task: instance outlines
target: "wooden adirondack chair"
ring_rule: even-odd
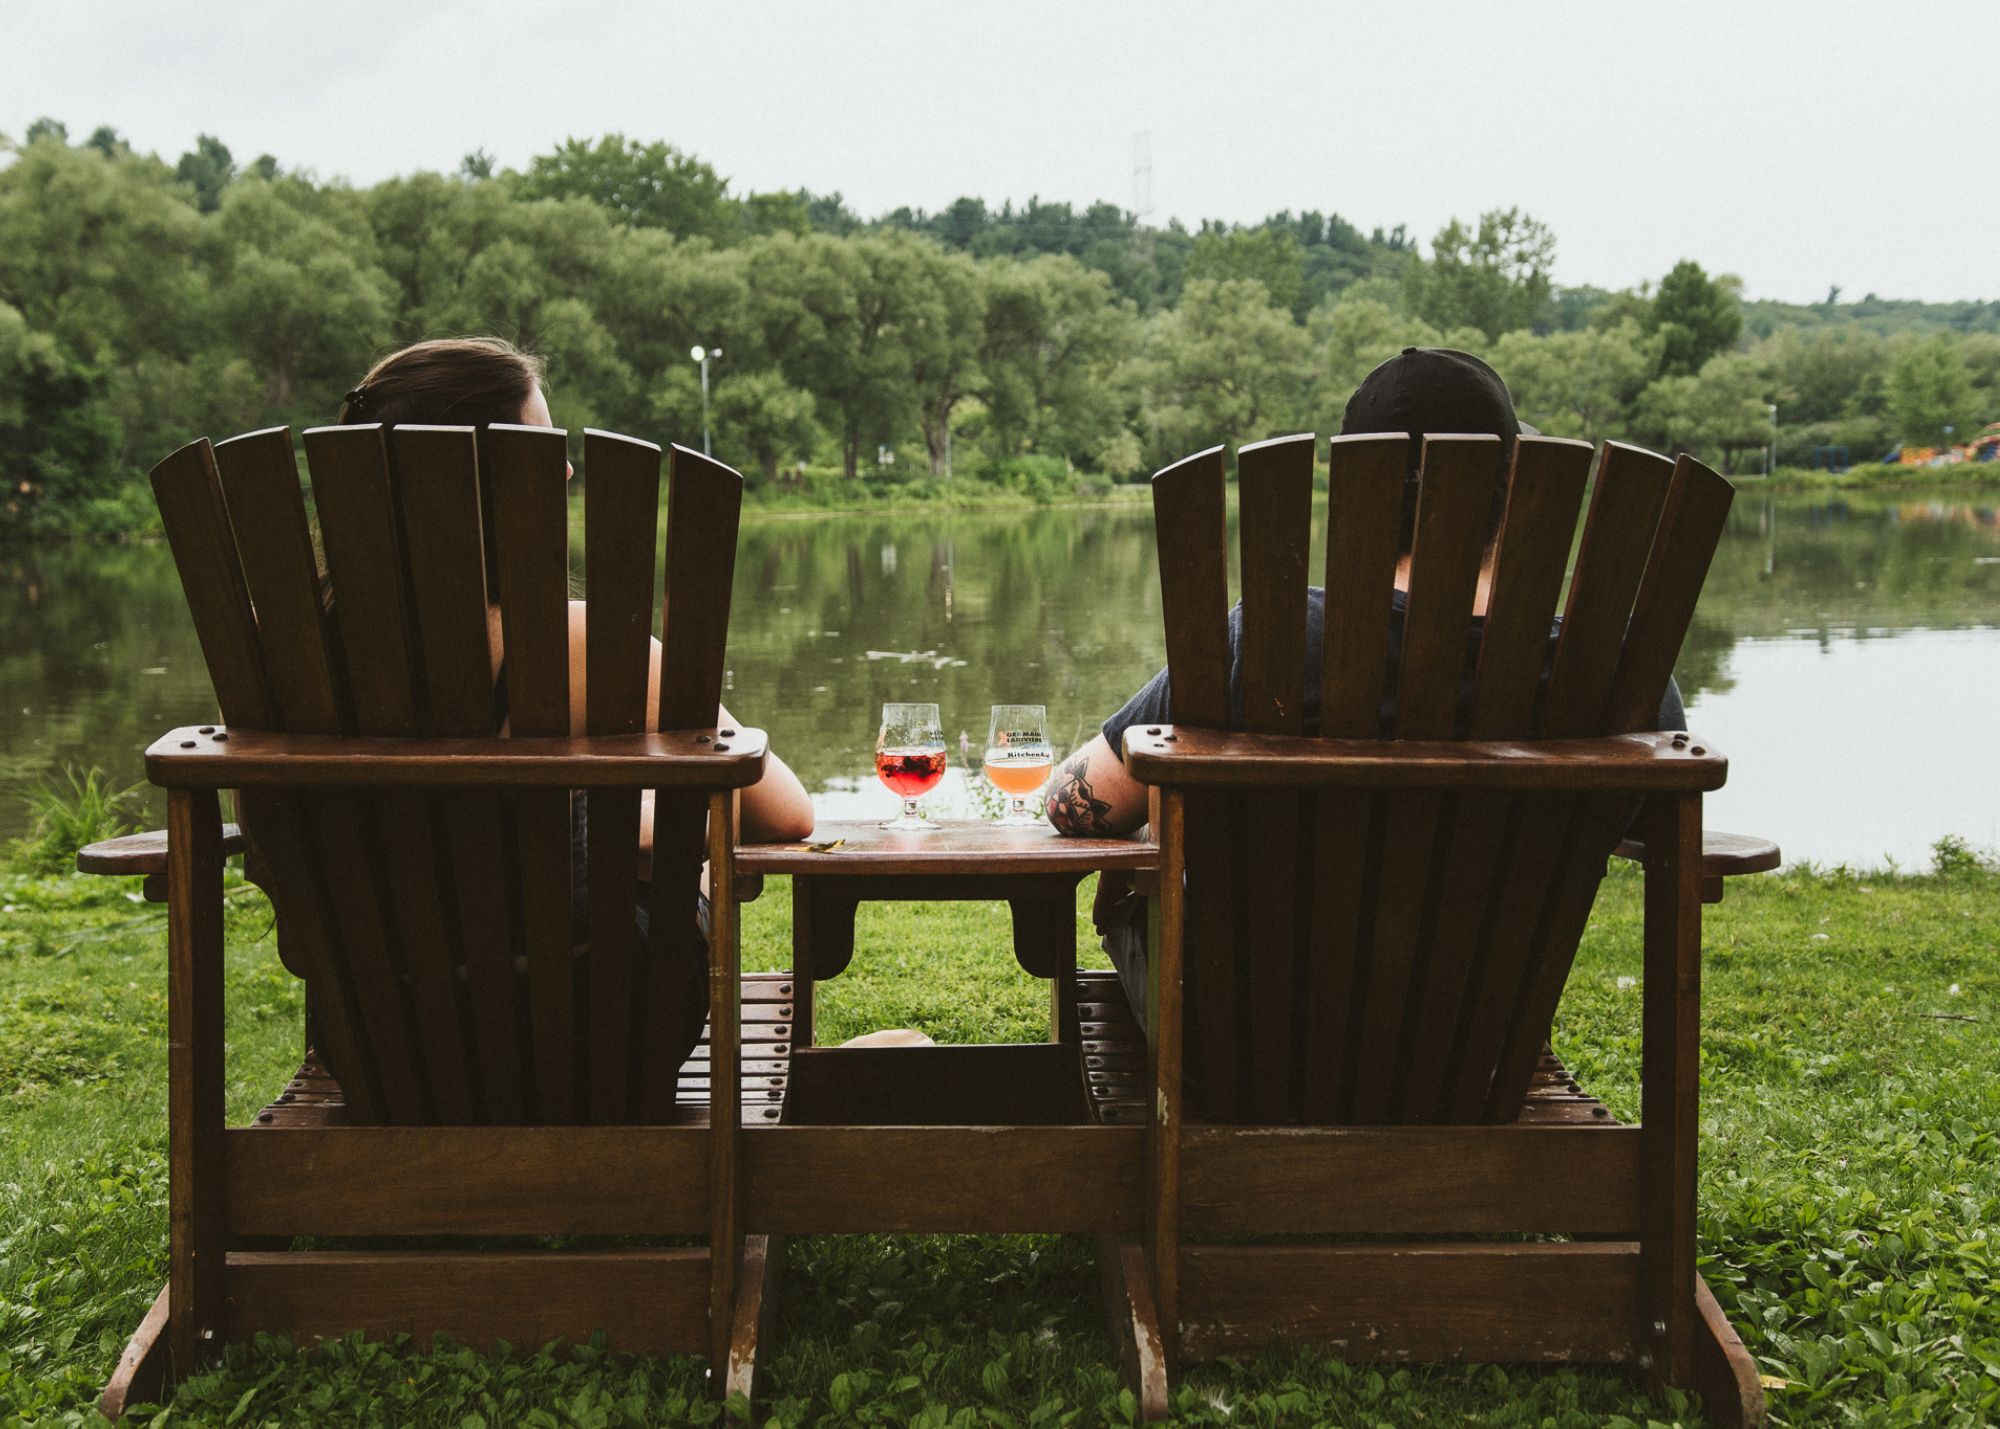
[[[604,1331],[616,1348],[709,1355],[712,1380],[748,1389],[769,1256],[740,1235],[735,1167],[740,1117],[777,1118],[767,1090],[747,1114],[739,1094],[740,1024],[750,1024],[761,1091],[784,1075],[788,980],[738,977],[733,792],[761,776],[763,733],[716,727],[741,489],[736,472],[676,446],[670,479],[659,734],[644,733],[662,453],[650,444],[592,431],[584,439],[588,735],[570,738],[564,433],[547,429],[348,426],[304,435],[331,596],[324,600],[289,430],[274,429],[179,450],[153,471],[153,485],[226,725],[174,730],[147,751],[148,774],[169,792],[168,838],[95,854],[106,872],[162,868],[169,911],[171,1277],[101,1401],[110,1417],[225,1341],[271,1331],[303,1340],[361,1330],[530,1346]],[[225,1125],[221,901],[223,789],[237,790],[244,829],[277,912],[280,958],[306,981],[315,1052],[248,1127]],[[677,1044],[696,993],[661,969],[702,937],[695,913],[704,855],[710,864],[708,1036],[684,1067]],[[571,803],[588,790],[588,942],[573,941]],[[649,946],[635,946],[641,790],[656,790]],[[558,1237],[563,1249],[439,1248],[438,1237]],[[707,1235],[706,1247],[634,1248],[629,1237]],[[368,1248],[287,1249],[294,1237],[367,1238]],[[504,626],[504,666],[495,671],[488,611]]]
[[[1467,647],[1499,439],[1446,436],[1427,440],[1392,731],[1381,728],[1406,437],[1338,437],[1332,443],[1320,729],[1305,737],[1301,717],[1313,438],[1302,435],[1241,448],[1242,717],[1231,727],[1223,451],[1202,452],[1153,479],[1175,725],[1128,731],[1127,768],[1152,787],[1160,855],[1152,960],[1150,1202],[1146,1240],[1112,1247],[1113,1308],[1161,1411],[1163,1367],[1291,1340],[1356,1358],[1630,1362],[1656,1382],[1698,1388],[1721,1423],[1760,1423],[1763,1398],[1753,1363],[1695,1270],[1702,793],[1723,783],[1727,762],[1700,739],[1650,729],[1734,493],[1702,465],[1612,444],[1603,450],[1559,632],[1550,634],[1592,459],[1584,443],[1524,437],[1515,449],[1491,599],[1474,668]],[[1602,874],[1644,794],[1643,1125],[1621,1125],[1557,1063],[1545,1040]]]

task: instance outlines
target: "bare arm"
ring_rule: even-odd
[[[1056,772],[1047,801],[1047,815],[1052,825],[1062,834],[1074,836],[1128,837],[1147,821],[1147,787],[1130,776],[1101,733],[1067,759]]]
[[[790,841],[810,836],[814,823],[811,802],[799,779],[777,755],[770,754],[761,780],[738,795],[739,837],[744,842]],[[585,694],[586,664],[586,607],[583,601],[572,601],[569,606],[571,731],[582,734],[587,727]],[[664,648],[656,637],[651,639],[645,728],[651,731],[659,728],[659,686]],[[650,859],[653,793],[643,791],[640,835],[642,859]],[[735,717],[723,707],[717,717],[723,728],[735,724]]]

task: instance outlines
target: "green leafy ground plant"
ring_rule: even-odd
[[[1972,1426],[2000,1420],[2000,1225],[2000,877],[1972,851],[1945,850],[1934,873],[1898,878],[1803,870],[1737,882],[1706,924],[1701,1251],[1705,1273],[1771,1381],[1774,1419],[1788,1425]],[[1134,1417],[1097,1312],[1090,1243],[1063,1237],[826,1237],[792,1241],[767,1403],[725,1406],[702,1397],[702,1362],[621,1356],[592,1343],[476,1352],[451,1344],[341,1342],[309,1352],[272,1340],[238,1348],[134,1421],[154,1425],[636,1425],[643,1424],[1100,1426]],[[167,1271],[164,917],[129,882],[19,873],[0,884],[0,1424],[90,1424],[92,1398]],[[1692,1399],[1651,1400],[1628,1375],[1599,1370],[1349,1366],[1310,1353],[1196,1367],[1177,1390],[1176,1419],[1202,1425],[1696,1425]],[[1014,967],[1002,905],[863,906],[854,967],[822,990],[822,1037],[834,1040],[879,1026],[917,1026],[943,1042],[1036,1037],[1045,1033],[1045,991]],[[1607,883],[1555,1029],[1559,1050],[1618,1115],[1636,1118],[1641,967],[1639,878],[1619,871]],[[298,985],[277,965],[268,904],[234,880],[227,891],[228,1101],[233,1118],[255,1111],[295,1063],[302,1016]],[[776,878],[746,912],[745,963],[775,969],[788,960],[788,889]]]

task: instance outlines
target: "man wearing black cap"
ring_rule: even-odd
[[[1501,438],[1503,452],[1511,453],[1514,438],[1524,431],[1499,374],[1478,358],[1460,351],[1411,347],[1378,366],[1353,393],[1342,416],[1341,434],[1407,433],[1413,436],[1490,433]],[[1146,818],[1147,789],[1123,769],[1122,737],[1129,726],[1172,722],[1169,674],[1163,669],[1102,724],[1100,734],[1066,760],[1055,776],[1047,802],[1048,819],[1061,834],[1123,837],[1136,831]],[[1142,1025],[1145,1019],[1146,951],[1139,900],[1129,896],[1129,881],[1101,874],[1095,919]],[[1413,442],[1403,493],[1400,542],[1391,613],[1390,665],[1384,699],[1384,729],[1391,722],[1417,506],[1421,440]],[[1306,733],[1317,732],[1324,601],[1322,588],[1308,587],[1303,717]],[[1241,606],[1231,609],[1228,622],[1231,662],[1229,686],[1232,722],[1240,722],[1242,705]],[[1674,730],[1686,728],[1679,691],[1670,681],[1656,728]],[[1505,507],[1505,463],[1495,471],[1487,541],[1494,540]],[[1476,643],[1488,596],[1491,567],[1484,567],[1475,594],[1472,639]]]

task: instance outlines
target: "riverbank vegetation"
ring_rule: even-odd
[[[962,479],[1044,500],[1099,491],[1210,443],[1336,426],[1347,395],[1372,366],[1409,343],[1456,345],[1482,354],[1506,376],[1523,416],[1549,433],[1690,449],[1726,467],[1754,463],[1775,436],[1779,464],[1872,459],[1899,441],[1928,446],[2000,416],[2000,303],[1918,304],[1867,298],[1802,306],[1743,301],[1736,281],[1684,261],[1654,284],[1623,292],[1553,285],[1554,234],[1517,209],[1450,223],[1422,245],[1400,227],[1365,234],[1335,213],[1287,211],[1252,225],[1148,226],[1111,204],[955,202],[936,213],[905,208],[864,221],[833,192],[736,193],[710,166],[663,143],[574,139],[512,171],[475,152],[455,174],[418,173],[363,187],[286,169],[269,154],[244,164],[210,135],[174,162],[134,151],[108,126],[75,143],[60,122],[41,120],[0,153],[0,532],[125,535],[155,524],[141,472],[190,437],[331,420],[342,394],[383,351],[427,335],[494,331],[548,356],[555,420],[697,443],[704,409],[692,345],[712,349],[710,419],[717,453],[794,507],[859,501],[801,494],[810,468],[875,488]]]
[[[1990,1034],[2000,1011],[2000,870],[1961,843],[1942,841],[1929,871],[1894,876],[1808,869],[1733,881],[1726,902],[1706,911],[1701,1250],[1706,1275],[1765,1371],[1778,1424],[1972,1426],[2000,1415],[2000,1044]],[[90,1399],[166,1273],[164,910],[137,902],[136,881],[53,876],[14,864],[0,878],[0,1300],[0,1424],[88,1422]],[[761,1424],[1099,1425],[1129,1420],[1097,1313],[1090,1245],[1081,1237],[795,1239]],[[235,1351],[142,1423],[311,1425],[720,1422],[724,1411],[702,1399],[700,1361],[622,1357],[588,1346],[526,1346],[490,1355],[439,1345],[341,1343],[313,1356],[270,1341]],[[1690,1401],[1651,1402],[1628,1376],[1608,1371],[1346,1366],[1311,1354],[1202,1367],[1188,1377],[1177,1407],[1183,1423],[1459,1423],[1578,1426],[1698,1423]],[[1008,957],[1004,905],[866,905],[854,968],[822,989],[823,1036],[835,1039],[884,1025],[918,1026],[944,1041],[1043,1036],[1046,996]],[[1620,1117],[1637,1117],[1641,880],[1621,865],[1606,884],[1554,1034],[1561,1054]],[[247,1118],[294,1065],[300,1038],[300,987],[276,962],[269,905],[232,874],[226,893],[230,1116]],[[745,966],[777,969],[788,962],[787,880],[774,879],[745,915]]]

